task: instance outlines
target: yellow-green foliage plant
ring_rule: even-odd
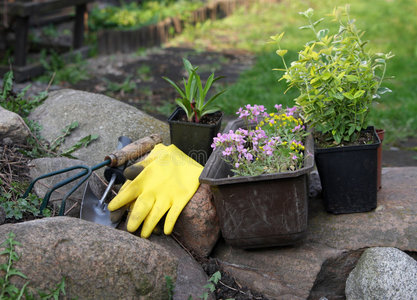
[[[279,80],[286,80],[289,89],[295,87],[300,91],[300,95],[294,100],[301,109],[305,121],[324,137],[326,142],[332,145],[356,141],[360,131],[368,126],[368,116],[373,102],[390,89],[381,87],[385,74],[387,61],[394,56],[390,53],[373,53],[366,49],[367,41],[363,40],[364,32],[355,27],[355,20],[349,16],[349,5],[342,8],[336,8],[331,15],[339,25],[339,31],[331,35],[328,29],[317,29],[324,19],[313,20],[313,8],[301,13],[308,21],[307,25],[300,27],[300,29],[310,29],[314,34],[314,40],[308,42],[298,54],[298,59],[287,66],[284,57],[288,50],[281,49],[281,42],[284,32],[271,37],[272,43],[276,43],[278,47],[277,54],[283,59],[284,69],[275,69],[286,72]]]

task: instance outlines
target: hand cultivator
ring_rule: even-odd
[[[46,207],[53,192],[61,187],[79,179],[76,185],[62,197],[59,214],[60,216],[64,215],[66,201],[73,193],[76,190],[85,182],[86,182],[93,172],[105,166],[108,166],[114,168],[120,167],[124,165],[130,160],[135,160],[141,156],[152,150],[155,145],[162,142],[162,138],[158,135],[154,134],[131,143],[121,149],[114,152],[106,156],[104,161],[94,166],[78,165],[70,167],[53,172],[45,174],[34,179],[30,184],[23,197],[26,198],[33,188],[36,182],[42,179],[54,176],[59,174],[66,173],[73,170],[81,170],[79,173],[59,182],[49,189],[45,195],[41,204],[40,209],[41,214]],[[114,176],[110,176],[115,180]],[[120,139],[119,144],[122,142]]]

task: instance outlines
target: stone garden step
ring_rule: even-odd
[[[382,188],[378,193],[378,206],[373,212],[339,215],[333,215],[326,212],[319,198],[310,200],[309,219],[309,227],[306,239],[300,245],[256,250],[250,250],[235,249],[224,243],[218,243],[212,255],[218,259],[223,269],[231,274],[239,283],[272,299],[319,299],[323,297],[329,299],[344,299],[346,279],[365,249],[371,247],[392,247],[409,252],[417,252],[417,171],[416,167],[384,168],[382,176]]]

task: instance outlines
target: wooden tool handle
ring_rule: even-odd
[[[152,135],[142,138],[128,145],[121,149],[106,156],[104,160],[110,160],[109,167],[117,167],[121,165],[130,160],[134,160],[152,150],[156,144],[163,142],[161,136],[157,134],[152,134]]]

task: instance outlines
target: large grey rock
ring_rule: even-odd
[[[37,122],[42,126],[41,135],[50,142],[63,133],[60,133],[65,127],[73,122],[78,121],[79,126],[71,135],[66,138],[65,142],[61,148],[66,149],[74,145],[79,139],[91,134],[95,134],[99,135],[99,139],[91,143],[88,147],[80,149],[73,153],[74,156],[88,163],[88,165],[94,165],[102,161],[107,154],[111,153],[116,149],[119,136],[124,135],[129,137],[134,141],[143,137],[156,133],[161,135],[164,143],[169,143],[169,130],[167,124],[152,117],[132,106],[122,102],[103,95],[68,89],[62,89],[51,93],[41,106],[37,107],[30,115],[29,118]]]
[[[306,237],[300,245],[247,251],[233,248],[224,243],[219,243],[214,250],[212,256],[219,259],[221,266],[235,277],[238,282],[272,299],[319,299],[324,296],[330,299],[343,299],[345,290],[345,283],[348,275],[355,265],[363,250],[370,247],[394,247],[404,251],[417,252],[417,228],[416,224],[417,206],[417,167],[407,168],[388,168],[383,170],[382,179],[382,189],[378,194],[378,207],[372,212],[341,215],[334,215],[327,213],[322,205],[321,199],[311,199],[309,205],[309,225]]]
[[[178,300],[189,299],[190,295],[194,299],[200,299],[201,294],[206,290],[204,287],[208,281],[208,277],[202,268],[191,255],[182,249],[180,245],[170,236],[153,234],[149,239],[150,241],[163,247],[178,258],[178,267],[177,278],[174,291],[173,300]],[[213,299],[212,295],[206,299],[210,300]]]
[[[0,106],[0,141],[6,138],[11,139],[14,143],[21,144],[25,144],[27,139],[30,135],[30,132],[22,118],[17,114],[13,112],[7,110]]]
[[[84,161],[61,157],[50,158],[46,157],[32,160],[29,164],[29,175],[32,180],[43,175],[70,167],[88,164]],[[58,183],[63,181],[84,171],[84,169],[76,169],[71,171],[60,174],[58,174],[39,180],[34,186],[34,191],[39,197],[43,198],[52,187]],[[80,207],[85,188],[86,183],[84,183],[79,187],[77,188],[71,196],[67,199],[65,207],[65,215],[76,217],[79,217],[80,213]],[[52,193],[49,202],[55,212],[59,211],[63,197],[79,182],[83,179],[83,177],[79,179],[63,186]],[[90,186],[97,197],[100,198],[105,188],[105,186],[96,174],[94,172],[88,179]]]
[[[45,290],[53,287],[65,277],[67,299],[168,299],[168,290],[166,286],[165,276],[170,276],[176,282],[178,260],[162,247],[147,240],[119,230],[74,218],[62,217],[55,217],[15,224],[7,224],[0,226],[0,241],[4,241],[9,232],[13,232],[21,245],[15,248],[21,259],[13,266],[28,277],[31,286]],[[15,276],[11,281],[20,287],[27,281]],[[7,257],[3,254],[0,258],[0,264],[5,263]]]
[[[361,299],[390,300],[408,300],[417,299],[417,263],[414,259],[403,252],[395,248],[386,247],[368,248],[361,256],[356,266],[350,274],[346,283],[346,299],[351,300]]]

